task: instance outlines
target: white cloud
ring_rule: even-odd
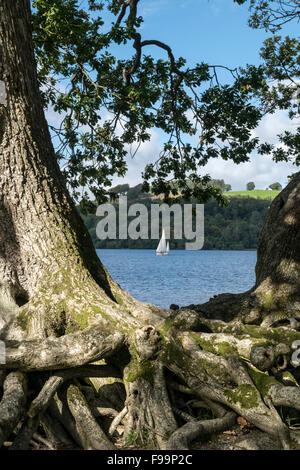
[[[218,15],[222,13],[225,8],[227,11],[230,7],[231,11],[236,10],[240,7],[239,6],[231,0],[213,0],[215,1],[206,0],[205,5],[206,8],[209,8],[210,13],[213,13],[214,15]],[[203,3],[203,0],[181,0],[180,5],[181,8],[187,8],[194,5],[198,2],[198,4]]]
[[[221,159],[211,159],[206,166],[199,170],[203,174],[209,173],[213,179],[224,179],[226,183],[231,184],[233,190],[241,190],[246,188],[247,182],[254,181],[257,188],[264,189],[272,183],[278,181],[284,186],[287,182],[287,176],[297,171],[295,166],[290,163],[276,163],[268,156],[253,155],[248,163],[235,164],[231,161],[225,161]],[[128,171],[124,178],[115,177],[113,180],[113,185],[128,182],[132,187],[142,181],[141,174],[147,163],[156,161],[162,148],[162,143],[160,135],[157,131],[151,130],[151,140],[142,144],[133,159],[128,153],[127,159]],[[266,116],[252,135],[259,137],[261,141],[266,141],[276,145],[277,141],[277,135],[286,130],[293,130],[296,124],[288,118],[287,112],[281,111],[277,111],[276,113]],[[49,123],[56,126],[64,116],[54,112],[53,108],[49,108],[46,113],[46,117]],[[106,118],[109,116],[105,115],[101,117]]]
[[[272,183],[276,181],[280,182],[283,186],[287,184],[287,177],[292,173],[296,172],[296,167],[290,163],[280,162],[282,163],[275,163],[270,156],[253,155],[249,162],[242,163],[237,165],[230,161],[224,161],[220,159],[210,161],[204,168],[213,178],[224,179],[226,183],[231,184],[233,190],[241,190],[246,188],[247,182],[254,181],[257,189],[264,189]],[[252,135],[259,137],[262,142],[267,142],[276,145],[278,142],[277,135],[286,130],[292,130],[295,124],[288,117],[287,113],[283,111],[279,111],[265,117]]]
[[[270,114],[264,117],[262,121],[258,127],[253,133],[253,135],[259,137],[260,139],[276,145],[277,139],[277,135],[281,133],[285,130],[292,130],[295,126],[295,121],[290,120],[286,112],[284,111],[277,111],[273,114]]]
[[[130,184],[130,186],[134,186],[142,181],[141,174],[148,163],[156,161],[162,148],[162,143],[161,143],[159,134],[155,130],[151,130],[151,140],[143,143],[141,145],[133,158],[128,154],[126,161],[127,161],[128,171],[124,178],[115,177],[113,180],[113,185],[124,183]],[[135,149],[133,145],[132,151],[134,152]]]
[[[151,0],[153,1],[148,1],[147,4],[141,4],[141,6],[140,15],[144,18],[154,15],[159,12],[162,8],[170,3],[170,0]]]
[[[205,170],[208,173],[214,178],[219,179],[223,179],[232,186],[232,190],[241,190],[246,189],[247,182],[254,181],[257,189],[266,189],[271,183],[279,181],[284,186],[287,182],[287,176],[296,171],[295,168],[291,164],[281,163],[274,163],[269,156],[253,156],[249,162],[243,163],[237,165],[230,161],[224,161],[220,159],[212,160],[206,165]]]
[[[276,181],[280,182],[283,186],[287,184],[287,176],[296,171],[296,167],[290,163],[275,163],[270,156],[253,155],[249,162],[242,163],[238,165],[231,161],[225,161],[221,159],[211,159],[206,166],[200,170],[202,174],[210,174],[212,178],[219,179],[224,179],[226,183],[231,184],[233,190],[241,190],[246,188],[247,182],[254,181],[257,189],[264,189],[272,183]],[[156,131],[152,131],[152,137],[151,141],[143,144],[133,159],[128,156],[128,170],[127,175],[123,178],[114,178],[114,184],[128,182],[131,186],[141,182],[141,174],[146,164],[151,161],[155,161],[161,149],[161,143],[159,135]],[[283,131],[293,129],[294,123],[290,121],[286,113],[281,111],[265,117],[258,128],[253,132],[253,136],[258,136],[261,140],[276,144],[277,140],[276,136]]]

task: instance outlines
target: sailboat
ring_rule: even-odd
[[[168,255],[169,251],[169,242],[166,242],[165,231],[163,228],[162,235],[162,236],[160,240],[156,251],[156,255],[163,256]]]

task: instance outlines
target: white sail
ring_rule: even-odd
[[[166,251],[169,252],[169,242],[167,242],[167,246]]]
[[[163,228],[162,235],[162,236],[158,245],[156,252],[159,255],[164,255],[168,254],[168,245],[166,241],[165,235],[165,231]]]
[[[161,251],[166,252],[167,248],[166,243],[165,232],[164,228],[162,232],[161,243]]]

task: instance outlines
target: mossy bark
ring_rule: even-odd
[[[58,308],[53,308],[54,315],[65,310],[64,301],[68,304],[67,293],[74,292],[73,306],[82,299],[76,298],[83,286],[96,283],[98,287],[98,295],[114,299],[110,284],[110,279],[98,258],[86,229],[67,191],[64,179],[59,169],[40,98],[31,34],[30,0],[17,0],[13,2],[2,2],[0,8],[0,79],[4,81],[7,99],[6,106],[0,106],[0,227],[0,281],[18,305],[33,301],[36,305],[57,302]],[[69,308],[65,313],[68,318]]]
[[[46,337],[50,335],[60,336],[66,333],[85,328],[95,319],[102,318],[103,322],[112,326],[119,322],[122,315],[111,314],[115,307],[122,306],[123,317],[133,315],[137,303],[112,280],[98,258],[87,230],[68,192],[56,159],[40,98],[31,33],[30,0],[2,1],[0,8],[0,78],[5,84],[7,98],[5,106],[0,106],[0,227],[0,293],[8,297],[8,302],[22,307],[17,314],[18,319],[10,330],[15,330],[10,337]]]
[[[205,304],[194,306],[197,311],[209,318],[231,321],[237,317],[246,324],[261,325],[268,327],[277,324],[282,320],[282,325],[288,324],[290,318],[299,316],[300,310],[300,248],[300,173],[297,173],[289,183],[272,202],[265,221],[258,243],[255,285],[247,292],[240,294],[221,294]]]

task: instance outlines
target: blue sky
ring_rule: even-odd
[[[248,15],[248,5],[239,6],[231,0],[140,0],[140,12],[145,19],[141,31],[143,39],[158,39],[171,46],[175,57],[184,56],[187,60],[189,65],[204,61],[210,64],[221,64],[232,68],[250,63],[259,64],[259,50],[263,40],[270,35],[264,31],[250,29],[247,23]],[[275,164],[269,157],[253,155],[251,161],[238,165],[220,160],[210,161],[202,171],[210,174],[214,178],[222,178],[231,185],[233,190],[245,189],[247,181],[254,181],[257,188],[263,189],[275,181],[286,184],[288,175],[297,170],[292,164]],[[141,146],[134,159],[128,158],[128,173],[124,179],[114,178],[114,184],[127,182],[133,185],[141,181],[141,172],[148,161],[155,161],[163,142],[162,135],[154,129],[152,133],[152,139]],[[254,134],[270,142],[276,142],[276,135],[286,129],[291,129],[296,123],[291,123],[284,112],[279,112],[265,118]],[[299,24],[287,25],[282,34],[290,34],[297,37]],[[145,52],[163,56],[164,52],[154,47],[148,47]],[[222,79],[229,80],[225,75]]]
[[[144,23],[142,29],[142,34],[145,39],[155,38],[167,43],[171,46],[176,57],[182,56],[187,59],[189,65],[204,61],[213,64],[221,64],[231,67],[242,66],[248,63],[259,64],[259,50],[262,42],[270,35],[264,31],[250,29],[247,23],[248,17],[248,7],[235,4],[232,0],[141,0],[141,12],[144,17]],[[247,181],[254,181],[257,188],[263,189],[273,182],[278,181],[284,186],[287,181],[287,176],[297,170],[293,165],[284,163],[276,164],[268,157],[253,155],[251,161],[238,165],[220,160],[212,160],[203,170],[215,178],[222,178],[231,185],[233,190],[245,189]],[[133,185],[140,181],[140,174],[145,163],[150,160],[154,160],[161,147],[161,136],[153,130],[151,142],[143,146],[133,160],[128,158],[128,171],[125,180]],[[272,142],[276,142],[276,135],[285,129],[291,128],[296,123],[291,123],[284,112],[279,112],[264,119],[255,133],[262,138]],[[284,30],[285,34],[297,35],[297,24],[290,25]],[[156,54],[155,48],[149,48],[149,52]],[[115,183],[121,182],[121,178],[115,178]]]
[[[175,55],[187,58],[190,64],[203,61],[213,64],[222,64],[234,67],[238,65],[244,65],[248,62],[258,62],[258,49],[264,38],[267,37],[265,32],[253,30],[247,26],[248,8],[239,6],[230,0],[142,0],[141,5],[145,20],[143,27],[143,35],[159,38],[163,41],[168,43],[172,48]]]

